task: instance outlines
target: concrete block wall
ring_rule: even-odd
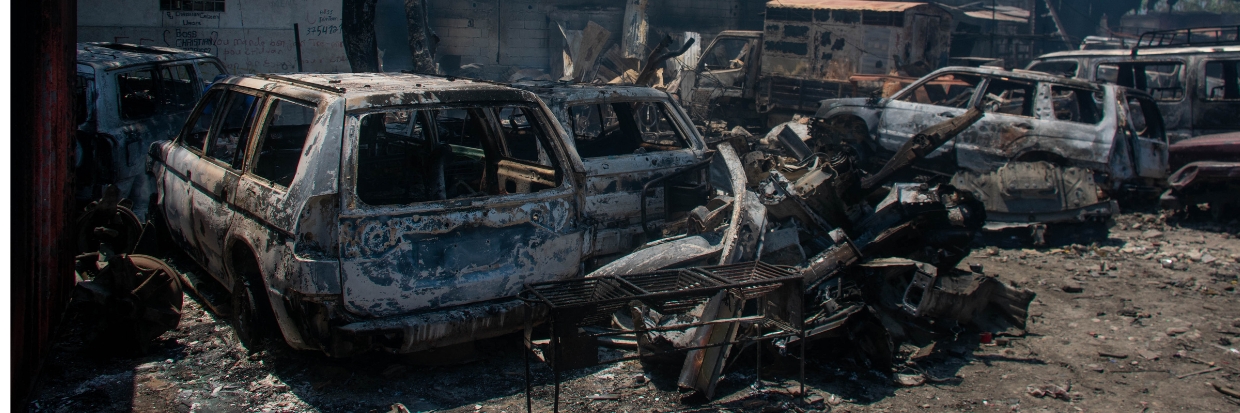
[[[438,55],[461,55],[461,64],[496,64],[495,57],[498,50],[498,0],[476,0],[470,1],[448,0],[432,0],[427,2],[431,26],[440,39],[437,51]]]

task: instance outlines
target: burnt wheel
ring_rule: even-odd
[[[142,224],[134,213],[128,208],[121,206],[107,208],[92,206],[77,222],[78,235],[77,240],[77,248],[79,253],[100,251],[105,245],[113,253],[131,253],[137,244],[142,233]]]
[[[271,313],[270,302],[263,286],[257,264],[250,260],[243,260],[235,267],[234,280],[232,292],[232,322],[238,338],[251,352],[261,350],[266,339],[273,337],[273,332],[276,327],[274,317]]]
[[[184,297],[177,272],[161,260],[151,256],[134,254],[127,256],[137,269],[140,285],[130,292],[143,311],[135,317],[137,338],[144,343],[154,340],[168,330],[175,329],[179,323]]]

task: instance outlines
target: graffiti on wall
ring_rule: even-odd
[[[172,47],[214,54],[223,61],[231,73],[273,73],[302,71],[319,72],[349,72],[350,68],[343,44],[341,29],[341,6],[339,1],[313,0],[301,7],[283,9],[289,11],[286,19],[271,19],[261,27],[240,27],[245,20],[228,13],[242,14],[243,9],[236,8],[226,12],[198,12],[166,11],[160,12],[160,20],[149,26],[78,26],[79,41],[103,41]],[[271,9],[282,9],[272,0]],[[287,23],[269,21],[282,20]]]

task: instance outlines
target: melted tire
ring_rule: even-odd
[[[237,336],[240,341],[249,351],[254,352],[261,350],[265,345],[268,339],[275,337],[273,333],[277,327],[271,309],[270,302],[262,286],[261,279],[256,267],[252,261],[247,261],[237,269],[232,294],[232,314],[231,320]]]

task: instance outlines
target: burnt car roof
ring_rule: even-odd
[[[147,63],[175,61],[200,58],[215,58],[215,56],[208,53],[196,52],[180,49],[166,47],[104,42],[85,42],[77,44],[77,63],[83,64],[102,69],[114,69]]]
[[[1084,80],[1064,77],[1043,72],[1024,70],[1006,70],[983,67],[974,67],[952,66],[939,69],[927,75],[923,78],[932,76],[948,72],[961,73],[969,73],[995,77],[996,76],[1030,80],[1041,82],[1055,83],[1090,88],[1095,88],[1100,86],[1101,84]]]
[[[1139,48],[1137,58],[1144,57],[1189,54],[1202,54],[1226,52],[1240,53],[1240,46],[1200,46]],[[1063,51],[1045,54],[1034,59],[1039,60],[1066,57],[1131,57],[1131,49],[1125,48],[1123,49],[1100,49]]]
[[[573,101],[627,97],[643,99],[659,99],[668,98],[670,95],[663,91],[649,87],[629,85],[621,85],[605,84],[601,85],[548,81],[514,82],[513,87],[529,91],[534,93],[544,100]]]
[[[419,104],[492,101],[537,101],[536,97],[529,92],[494,83],[443,76],[399,73],[291,73],[287,74],[261,74],[232,76],[219,82],[258,89],[268,90],[280,86],[295,88],[304,91],[341,96],[346,99],[346,110]]]

